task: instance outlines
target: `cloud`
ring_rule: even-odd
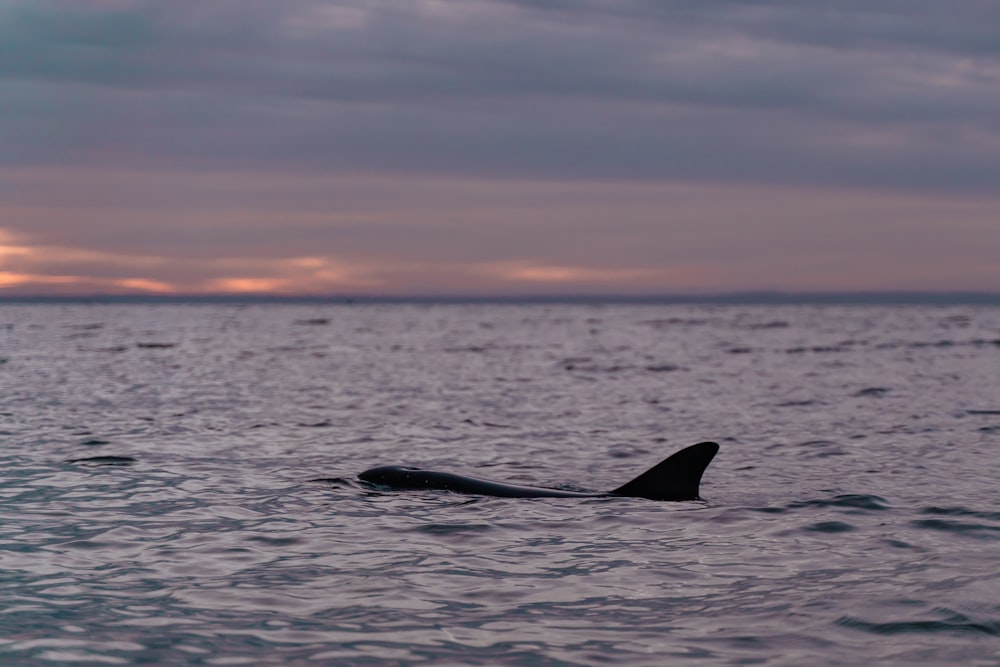
[[[1000,53],[994,0],[848,0],[820,5],[782,0],[359,0],[213,0],[0,0],[0,229],[0,286],[9,291],[208,291],[403,292],[659,291],[790,287],[816,289],[988,288],[996,284],[1000,179]]]
[[[990,289],[1000,270],[994,249],[1000,245],[1000,201],[991,197],[954,197],[792,187],[518,180],[360,175],[90,171],[84,176],[69,166],[10,177],[19,193],[1,213],[6,232],[0,239],[0,267],[8,289],[50,291],[60,285],[29,277],[74,278],[81,286],[195,293],[264,290],[285,293],[426,293],[663,292],[744,289]]]
[[[8,164],[186,165],[216,169],[321,169],[505,177],[782,183],[893,188],[985,191],[1000,185],[1000,48],[991,29],[994,5],[980,0],[958,0],[947,5],[879,0],[818,7],[786,2],[520,2],[419,0],[351,2],[125,2],[111,3],[14,0],[0,9],[0,88],[13,102],[4,121]]]
[[[92,97],[86,86],[115,86],[122,90],[143,86],[144,69],[141,65],[141,52],[149,40],[149,19],[140,12],[114,10],[112,5],[84,0],[80,2],[50,1],[26,2],[8,0],[0,4],[0,94],[7,98],[5,119],[0,128],[0,137],[7,128],[16,136],[26,132],[37,133],[59,128],[61,122],[87,122],[88,109],[67,109],[62,105],[77,96]],[[106,107],[98,97],[93,102],[103,113]],[[58,131],[54,139],[61,139]]]

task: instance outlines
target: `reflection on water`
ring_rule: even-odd
[[[21,306],[0,307],[0,503],[0,659],[6,664],[258,664],[262,663],[556,665],[768,664],[996,664],[1000,617],[1000,515],[995,480],[1000,404],[1000,310],[987,308],[596,306]],[[504,499],[431,492],[377,493],[353,481],[355,473],[381,463],[414,464],[524,484],[595,490],[614,488],[676,449],[709,438],[723,445],[702,483],[703,502],[663,503],[628,498]]]

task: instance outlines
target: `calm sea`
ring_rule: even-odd
[[[472,665],[1000,665],[1000,307],[539,305],[29,305],[0,305],[0,663],[6,665],[93,664]],[[667,503],[633,499],[502,499],[435,492],[377,492],[355,482],[356,473],[380,463],[408,463],[519,483],[585,490],[613,489],[679,448],[715,439],[722,449],[702,480],[703,501]]]

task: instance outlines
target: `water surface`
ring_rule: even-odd
[[[5,664],[152,664],[783,665],[1000,665],[1000,507],[997,479],[1000,439],[1000,309],[987,307],[540,305],[76,305],[0,306],[0,660]],[[612,489],[679,448],[709,438],[723,447],[703,479],[701,502],[661,503],[636,499],[499,499],[434,492],[382,493],[358,485],[355,474],[378,463],[408,463],[518,483],[597,491]]]

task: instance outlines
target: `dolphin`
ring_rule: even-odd
[[[565,498],[632,497],[666,501],[699,500],[699,486],[703,473],[718,451],[719,445],[714,442],[703,442],[682,449],[622,486],[606,493],[590,493],[547,488],[515,485],[451,473],[397,465],[381,466],[369,469],[357,475],[360,480],[375,487],[393,490],[441,490],[459,493],[511,498]]]
[[[108,455],[104,456],[97,456],[73,459],[65,460],[66,463],[74,463],[98,465],[117,466],[125,466],[130,465],[136,462],[135,458],[128,456],[115,456]]]

